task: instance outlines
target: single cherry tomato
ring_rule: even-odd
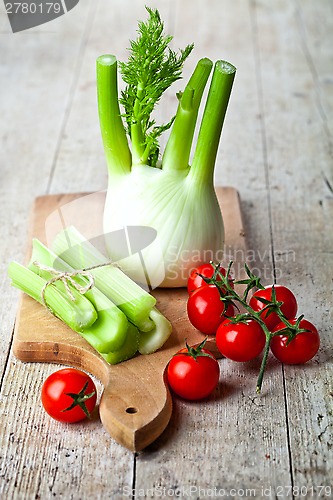
[[[220,372],[219,365],[216,359],[210,351],[202,347],[205,341],[196,349],[188,347],[180,350],[173,356],[168,365],[167,370],[167,376],[168,382],[172,390],[179,396],[188,400],[199,400],[208,396],[218,385]]]
[[[294,318],[297,313],[297,301],[295,295],[287,287],[280,285],[274,285],[276,300],[283,303],[281,306],[281,310],[285,317],[288,319]],[[260,311],[267,305],[263,302],[259,300],[262,298],[271,301],[272,299],[272,291],[273,285],[271,285],[262,290],[256,291],[251,298],[249,304],[254,311]],[[277,314],[273,312],[268,315],[268,310],[262,313],[261,317],[267,326],[270,331],[281,321]]]
[[[282,335],[275,335],[272,339],[270,347],[272,352],[277,359],[283,363],[288,364],[303,364],[313,358],[318,351],[320,344],[320,338],[317,329],[312,323],[305,319],[302,319],[299,324],[299,328],[308,330],[309,331],[299,333],[288,343],[289,337],[287,333]],[[287,327],[282,321],[274,328],[273,333],[277,332]],[[289,322],[294,325],[297,319],[289,319]]]
[[[251,320],[246,323],[237,323],[233,324],[226,320],[219,326],[216,335],[216,345],[223,356],[234,361],[243,362],[251,360],[258,356],[262,351],[265,345],[266,338],[264,332],[260,326],[255,320]]]
[[[221,296],[218,289],[215,285],[206,285],[208,286],[203,286],[195,290],[189,297],[187,303],[187,309],[188,317],[193,326],[203,333],[209,335],[215,334],[219,325],[223,322],[225,318],[224,313],[228,316],[234,316],[234,308],[230,303],[225,311],[225,303],[221,300]]]
[[[210,279],[213,275],[215,270],[212,264],[208,263],[199,266],[192,271],[188,279],[187,288],[189,295],[195,290],[203,286],[209,285],[200,275]],[[223,276],[226,276],[226,269],[220,266],[219,271]],[[229,282],[231,287],[234,288],[233,282],[230,277]],[[217,275],[217,281],[221,281],[221,277]]]
[[[96,404],[97,393],[95,385],[92,379],[85,373],[79,370],[72,368],[66,368],[55,372],[46,379],[42,387],[41,396],[43,406],[46,412],[54,419],[64,422],[77,422],[89,417]]]

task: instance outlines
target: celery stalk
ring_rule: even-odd
[[[125,343],[122,348],[122,349],[116,352],[110,352],[106,354],[102,354],[103,358],[110,364],[116,364],[131,358],[136,354],[138,349],[139,343],[139,339],[140,335],[138,329],[133,325],[129,322],[128,334]]]
[[[129,325],[125,314],[111,301],[101,292],[95,286],[84,294],[86,298],[90,301],[98,312],[98,318],[91,328],[83,330],[82,334],[90,344],[94,346],[97,351],[105,353],[112,351],[119,351],[125,342]],[[61,259],[38,240],[34,238],[32,246],[32,256],[28,265],[28,268],[45,279],[48,280],[53,277],[49,271],[42,270],[34,265],[35,261],[64,272],[73,272],[75,269]],[[84,286],[88,284],[88,278],[78,275],[73,278],[79,285]],[[64,285],[57,280],[54,285],[60,288]]]
[[[87,299],[74,289],[72,290],[75,301],[71,300],[67,293],[52,285],[46,287],[45,292],[45,299],[47,304],[54,314],[68,325],[72,329],[80,333],[86,328],[90,327],[97,319],[97,313],[94,307]],[[43,305],[42,295],[42,291],[47,281],[30,270],[14,261],[9,264],[8,273],[12,281],[12,285],[20,289]]]
[[[128,336],[132,326],[126,319],[126,326],[124,332],[121,332],[121,335],[116,336],[113,331],[113,325],[111,320],[110,322],[110,315],[108,310],[100,310],[98,313],[98,317],[94,324],[80,332],[83,338],[102,355],[111,351],[113,352],[122,353],[125,346],[128,340]]]
[[[142,354],[150,354],[161,348],[169,337],[172,331],[172,326],[170,322],[154,307],[150,315],[151,319],[154,321],[155,325],[154,330],[147,332],[141,332],[138,351]]]
[[[125,314],[127,317],[140,331],[145,332],[152,330],[155,325],[150,317],[150,313],[157,300],[144,290],[127,276],[116,266],[111,265],[92,270],[90,271],[94,277],[96,287],[118,306]],[[104,264],[108,261],[105,256],[101,253],[73,227],[70,227],[65,229],[57,235],[53,243],[53,250],[66,262],[77,269],[85,268],[97,265]]]

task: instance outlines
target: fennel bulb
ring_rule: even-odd
[[[189,161],[200,102],[213,65],[207,57],[200,60],[183,92],[177,94],[179,103],[176,115],[169,123],[159,126],[149,116],[165,89],[180,77],[180,71],[193,46],[187,46],[179,56],[168,48],[172,37],[163,35],[163,25],[158,12],[147,8],[150,17],[147,23],[139,23],[139,38],[131,44],[129,63],[120,63],[121,73],[127,86],[118,100],[117,77],[117,61],[114,55],[102,55],[97,60],[97,82],[99,117],[109,176],[103,224],[109,256],[120,264],[122,270],[135,280],[142,281],[143,277],[151,288],[158,286],[173,287],[185,286],[190,271],[199,264],[215,259],[215,255],[224,248],[224,227],[213,184],[213,175],[219,141],[236,69],[228,62],[216,61],[191,167]],[[112,244],[108,244],[108,233],[132,226],[154,228],[157,237],[151,244],[141,249],[140,241],[135,241],[133,245],[141,250],[127,256],[118,251]],[[159,153],[158,137],[171,126],[170,134],[161,162],[158,161]],[[119,103],[123,105],[126,114],[121,115]],[[122,115],[127,123],[125,131]],[[131,142],[131,150],[128,143],[127,134]]]
[[[155,240],[148,246],[141,250],[141,257],[137,254],[124,258],[116,250],[114,246],[109,245],[109,251],[115,261],[119,261],[121,268],[135,280],[142,281],[141,265],[146,269],[147,280],[152,288],[159,286],[172,287],[185,286],[191,270],[200,263],[215,259],[215,255],[223,248],[224,236],[222,217],[213,187],[209,184],[200,186],[186,172],[166,171],[143,165],[133,167],[132,172],[123,176],[115,182],[109,181],[104,214],[104,231],[106,235],[122,227],[131,226],[146,226],[154,228],[157,232]]]

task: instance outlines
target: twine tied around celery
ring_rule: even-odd
[[[52,310],[46,301],[45,294],[47,287],[57,281],[61,281],[63,283],[67,293],[71,300],[75,302],[75,298],[70,288],[70,285],[81,294],[83,295],[95,286],[94,275],[90,272],[95,269],[111,265],[119,268],[119,266],[112,262],[108,262],[68,272],[58,270],[52,267],[44,265],[38,261],[34,261],[33,265],[44,271],[48,272],[54,276],[45,283],[41,291],[41,295],[42,303],[54,314]],[[81,285],[74,279],[76,276],[88,278],[88,283],[84,286]]]

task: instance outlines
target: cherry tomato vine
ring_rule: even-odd
[[[216,332],[216,338],[217,346],[223,355],[237,361],[245,361],[254,358],[264,350],[262,361],[257,381],[256,391],[259,395],[261,391],[264,374],[270,349],[279,360],[285,363],[293,364],[306,362],[314,356],[319,348],[319,336],[316,328],[301,315],[296,319],[297,307],[296,298],[288,288],[278,285],[265,287],[261,284],[260,277],[251,272],[246,263],[244,267],[247,275],[246,279],[236,281],[232,279],[231,272],[233,263],[231,260],[226,271],[220,264],[210,263],[211,271],[207,272],[207,265],[202,267],[205,273],[201,275],[199,267],[192,273],[188,290],[193,289],[193,284],[216,286],[220,293],[220,300],[224,305],[221,323]],[[230,346],[233,342],[236,346],[243,343],[243,351],[247,350],[246,354],[233,351]],[[235,285],[245,285],[245,290],[240,296],[235,289]],[[235,315],[228,315],[226,312],[231,305],[239,312]],[[249,294],[253,289],[257,290],[249,301]],[[194,278],[194,274],[200,277],[201,281]],[[224,342],[222,332],[228,340]],[[300,354],[299,349],[303,348],[304,352]],[[299,348],[297,352],[295,339]],[[255,325],[250,328],[245,327],[250,325]],[[230,343],[226,348],[225,343]]]

